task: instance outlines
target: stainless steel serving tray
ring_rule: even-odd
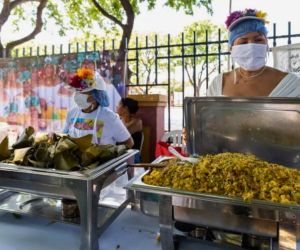
[[[88,179],[96,175],[100,175],[108,169],[106,168],[113,168],[126,160],[131,157],[136,153],[134,150],[127,150],[125,153],[102,164],[93,169],[88,169],[77,171],[66,171],[54,169],[39,168],[27,166],[18,165],[5,163],[0,163],[0,172],[5,171],[5,172],[9,171],[17,173],[24,173],[32,175],[40,175],[53,176],[65,178],[78,179]]]
[[[213,228],[229,231],[248,234],[259,235],[266,237],[276,238],[278,235],[278,223],[285,225],[289,223],[294,226],[294,230],[293,237],[300,239],[300,205],[287,205],[260,200],[254,200],[246,202],[240,198],[234,197],[229,197],[205,193],[192,192],[164,187],[148,185],[143,182],[143,177],[150,172],[149,171],[129,182],[126,188],[135,191],[136,196],[140,201],[140,207],[142,212],[147,215],[154,216],[158,216],[162,221],[165,216],[172,216],[172,220]],[[169,225],[171,222],[171,218],[169,218]]]
[[[251,153],[264,160],[284,165],[288,167],[300,168],[300,98],[240,98],[218,97],[206,97],[204,98],[186,98],[184,104],[187,139],[187,149],[190,154],[204,155],[209,154],[217,154],[223,152],[232,152]],[[278,248],[271,249],[295,250],[300,239],[300,205],[288,205],[259,200],[254,200],[246,202],[240,198],[201,193],[191,192],[164,187],[154,186],[145,184],[142,180],[147,173],[133,180],[127,185],[128,189],[133,190],[140,199],[142,211],[147,214],[159,216],[162,245],[163,250],[173,250],[173,220],[214,228],[241,233],[265,236],[278,240]],[[154,162],[160,162],[160,158]]]
[[[178,200],[176,201],[177,198],[190,198],[194,199],[194,203],[185,204],[186,207],[193,208],[199,208],[196,201],[199,200],[211,202],[215,202],[221,204],[254,207],[254,206],[271,210],[281,210],[295,212],[300,214],[300,205],[295,204],[283,204],[277,203],[261,200],[254,200],[247,202],[240,198],[217,195],[207,193],[193,192],[165,187],[149,185],[143,182],[143,177],[149,173],[149,169],[148,171],[144,173],[136,178],[132,180],[127,184],[126,188],[132,189],[139,192],[161,195],[168,195],[174,197],[173,202],[174,203],[178,204]],[[300,218],[298,218],[298,224],[300,224]],[[154,202],[155,200],[155,196],[152,196]],[[148,199],[151,200],[151,198]]]
[[[208,154],[214,154],[224,152],[236,152],[251,153],[267,161],[300,168],[300,98],[241,98],[219,97],[199,97],[197,98],[186,98],[184,103],[187,138],[187,148],[189,153],[201,155]]]
[[[139,151],[135,150],[127,150],[124,154],[100,165],[94,169],[81,171],[63,171],[52,169],[42,169],[18,165],[0,163],[0,188],[7,189],[0,191],[0,210],[32,215],[33,216],[44,216],[53,220],[61,221],[69,223],[79,223],[81,227],[81,241],[80,250],[99,250],[98,238],[128,204],[131,200],[131,195],[130,193],[124,202],[118,206],[103,206],[99,205],[99,197],[102,189],[127,172],[128,179],[133,178],[133,172],[127,166],[134,162],[134,155]],[[61,213],[61,207],[56,206],[46,206],[44,200],[48,200],[48,198],[61,199],[61,198],[76,199],[80,210],[80,217],[73,220],[68,218],[64,218]],[[28,207],[34,207],[36,201],[38,209],[28,209]],[[30,198],[31,195],[37,198]],[[28,199],[26,194],[30,194]],[[22,204],[18,204],[21,200]]]

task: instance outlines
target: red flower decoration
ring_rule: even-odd
[[[82,84],[82,77],[81,79],[78,75],[74,75],[70,80],[69,84],[70,86],[75,88],[77,89],[81,89],[83,87]]]

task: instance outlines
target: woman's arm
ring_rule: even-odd
[[[129,138],[125,141],[118,143],[119,144],[124,144],[126,147],[127,148],[129,149],[133,147],[134,143],[133,139],[132,138],[131,136],[130,138]]]
[[[123,144],[128,148],[132,148],[134,144],[134,142],[132,138],[130,133],[125,125],[121,120],[119,116],[114,113],[113,113],[115,116],[110,125],[110,130],[113,131],[113,136],[117,144]]]

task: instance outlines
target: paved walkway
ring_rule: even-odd
[[[19,218],[15,218],[11,213],[0,213],[0,250],[74,250],[79,249],[80,243],[80,227],[76,225],[65,224],[61,223],[54,223],[48,220],[39,218],[33,218],[26,216]],[[126,209],[104,233],[99,239],[100,250],[113,250],[117,249],[136,250],[152,250],[161,249],[160,244],[156,239],[156,235],[158,230],[158,223],[156,218],[145,216],[137,212]]]

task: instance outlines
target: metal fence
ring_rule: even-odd
[[[158,88],[165,87],[168,99],[167,112],[166,111],[167,119],[166,130],[171,130],[178,129],[184,125],[184,109],[180,106],[181,115],[178,114],[178,109],[175,111],[171,108],[175,106],[172,102],[173,92],[171,90],[175,80],[181,83],[181,100],[192,93],[186,93],[187,87],[192,86],[193,88],[192,96],[205,95],[207,87],[214,76],[222,71],[228,71],[231,67],[228,48],[228,40],[223,38],[228,34],[221,34],[221,30],[218,30],[217,36],[210,40],[207,30],[203,40],[199,41],[194,33],[193,41],[185,41],[183,33],[180,43],[175,44],[171,43],[171,39],[169,35],[166,44],[158,44],[156,35],[154,45],[149,46],[147,37],[146,37],[144,46],[140,46],[138,38],[136,38],[136,46],[128,48],[128,62],[134,70],[135,78],[128,85],[129,88],[138,87],[144,87],[144,93],[148,94],[150,88],[156,87]],[[273,23],[273,29],[271,34],[269,34],[269,46],[275,47],[279,45],[291,44],[299,41],[300,33],[292,33],[292,27],[290,21],[287,26],[287,34],[281,35],[277,35],[277,26]],[[140,80],[141,72],[141,54],[150,50],[154,51],[153,76],[153,82],[144,82]],[[166,59],[165,71],[166,69],[166,79],[159,80],[159,76],[163,73],[159,71],[159,62]],[[192,79],[187,79],[187,72],[185,69],[185,60],[192,60]],[[174,123],[179,115],[181,119],[181,126],[177,127]],[[171,64],[176,60],[176,72],[171,72]],[[200,84],[202,91],[196,88],[199,81],[206,84]],[[202,78],[196,77],[201,74]],[[172,74],[177,76],[172,78]],[[174,48],[180,48],[175,51]]]
[[[166,115],[167,117],[166,130],[178,129],[184,125],[182,102],[186,96],[197,96],[205,93],[211,79],[217,74],[231,68],[227,43],[227,33],[218,30],[213,38],[207,31],[199,38],[194,31],[192,39],[187,40],[182,33],[180,41],[172,39],[169,34],[163,42],[159,42],[159,36],[150,37],[146,36],[142,41],[138,37],[127,49],[127,60],[129,68],[129,80],[126,85],[129,93],[162,93],[167,95],[167,101]],[[33,48],[24,48],[13,52],[14,57],[34,56],[54,54],[95,51],[110,49],[115,50],[116,41],[112,39],[112,43],[108,43],[104,41],[101,43],[97,42],[80,44],[70,44],[65,47],[63,45],[55,46],[56,45]],[[278,35],[276,24],[273,24],[273,30],[269,37],[269,45],[275,47],[279,45],[291,44],[299,41],[300,34],[293,34],[290,21],[287,26],[287,34],[282,35]],[[178,106],[173,113],[175,92],[179,101]]]

